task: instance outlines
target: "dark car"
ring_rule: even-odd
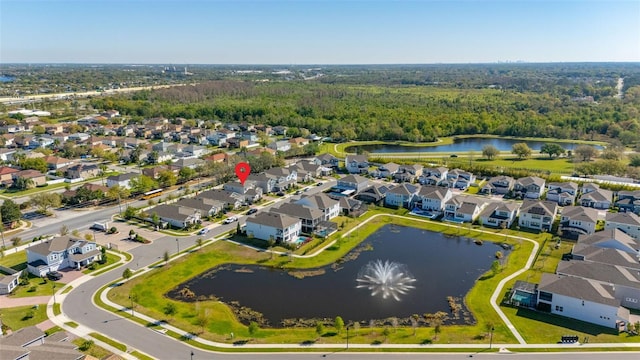
[[[276,195],[279,196],[283,196],[286,194],[284,192],[280,191],[281,192],[277,192]]]
[[[257,212],[259,210],[255,208],[251,208],[247,213],[247,215],[251,215]]]
[[[51,272],[47,273],[47,278],[53,281],[57,281],[61,279],[62,279],[63,275],[60,273],[56,271]]]

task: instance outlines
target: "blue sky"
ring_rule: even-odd
[[[640,1],[599,0],[537,1],[504,0],[500,1],[469,0],[433,1],[350,0],[286,1],[271,0],[255,1],[195,0],[173,1],[134,0],[130,1],[106,0],[60,1],[0,0],[0,62],[113,63],[234,64],[318,64],[467,63],[509,61],[548,62],[601,61],[640,61]]]

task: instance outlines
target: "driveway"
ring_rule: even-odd
[[[125,222],[117,222],[110,222],[109,227],[114,226],[118,229],[118,233],[114,234],[106,234],[105,232],[97,231],[91,233],[95,236],[95,240],[98,244],[108,246],[108,244],[112,244],[112,247],[122,251],[128,252],[128,251],[143,244],[131,241],[128,238],[130,230],[132,230],[136,233],[152,242],[166,235],[146,228],[142,228],[135,225],[128,224]]]

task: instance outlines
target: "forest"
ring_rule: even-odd
[[[192,85],[92,100],[91,106],[102,109],[114,108],[126,115],[140,119],[160,116],[219,120],[225,122],[246,122],[289,126],[289,135],[296,136],[306,130],[339,141],[355,140],[432,141],[441,136],[476,134],[567,139],[604,140],[616,139],[626,146],[637,145],[640,140],[640,84],[634,84],[640,73],[640,65],[590,66],[583,64],[573,69],[569,66],[499,65],[455,66],[424,68],[417,74],[409,68],[397,67],[388,71],[374,67],[367,74],[365,68],[350,69],[352,76],[338,76],[336,68],[330,74],[313,81],[285,80],[275,81],[256,81],[238,78],[209,81]],[[622,99],[616,95],[618,76],[626,76]],[[408,79],[422,79],[420,83],[411,83]]]

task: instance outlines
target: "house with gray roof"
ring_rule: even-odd
[[[447,178],[448,172],[448,168],[444,167],[439,167],[435,168],[423,168],[422,173],[418,178],[418,182],[423,185],[439,185],[444,182]]]
[[[224,202],[212,199],[197,196],[192,198],[182,198],[173,204],[177,206],[181,206],[191,208],[199,211],[202,217],[209,217],[214,216],[224,210],[225,206]]]
[[[11,268],[5,267],[0,267],[1,272],[0,273],[0,295],[10,294],[19,284],[20,278],[22,274],[22,270],[17,271]]]
[[[551,231],[556,216],[558,211],[558,204],[554,202],[529,199],[525,199],[520,209],[520,214],[518,220],[518,226],[529,229]]]
[[[106,186],[110,188],[117,185],[123,188],[127,188],[127,189],[131,188],[130,180],[139,176],[139,174],[135,173],[127,173],[123,174],[114,175],[107,177],[106,182]]]
[[[219,189],[213,189],[202,192],[197,197],[216,200],[225,204],[225,208],[231,210],[236,209],[244,205],[244,196],[239,194]]]
[[[584,279],[593,280],[603,285],[608,285],[613,287],[613,297],[619,301],[622,306],[633,309],[640,309],[640,274],[636,271],[620,266],[593,262],[574,260],[568,261],[561,261],[558,265],[556,272],[559,275],[571,276]]]
[[[369,171],[369,163],[366,155],[347,155],[345,159],[345,166],[348,173],[353,174],[367,174]]]
[[[482,211],[489,203],[487,200],[479,197],[467,195],[455,195],[445,203],[444,214],[445,220],[457,222],[472,222],[476,220]]]
[[[607,213],[605,223],[605,230],[614,229],[618,229],[624,232],[631,237],[640,242],[640,217],[633,213],[627,212],[625,213]]]
[[[539,199],[542,195],[544,191],[545,187],[545,180],[539,177],[533,176],[530,176],[517,179],[514,185],[514,189],[515,195],[523,198],[534,199]]]
[[[332,198],[323,193],[318,193],[318,194],[302,196],[299,200],[295,201],[296,204],[298,204],[317,209],[323,212],[323,221],[328,221],[336,217],[340,214],[340,210],[339,201]]]
[[[589,193],[600,189],[600,186],[596,183],[584,183],[581,189],[582,194],[587,194]]]
[[[386,206],[399,207],[403,207],[408,209],[412,209],[417,199],[417,194],[419,193],[420,187],[408,183],[404,183],[389,190],[386,194],[385,200],[384,201]]]
[[[200,210],[190,207],[171,204],[162,204],[164,205],[159,205],[147,211],[147,221],[152,221],[153,217],[152,217],[155,213],[159,218],[160,222],[170,225],[175,228],[182,229],[192,226],[201,220],[201,214]]]
[[[423,165],[417,164],[412,164],[410,165],[401,165],[398,170],[393,176],[393,179],[398,182],[415,182],[422,174],[423,169]]]
[[[453,196],[452,191],[448,188],[439,186],[425,185],[421,186],[417,196],[416,206],[423,210],[441,213],[443,212],[446,202],[450,200]]]
[[[438,185],[445,185],[449,187],[458,189],[465,190],[476,180],[476,176],[469,172],[459,169],[454,169],[447,172],[446,179]]]
[[[384,202],[386,195],[392,187],[390,185],[378,183],[374,183],[363,190],[354,197],[356,199],[364,202],[364,203],[381,205]]]
[[[632,212],[640,215],[640,190],[630,191],[625,190],[618,192],[618,199],[615,203],[615,205],[619,210],[621,212]]]
[[[318,155],[314,158],[313,162],[318,165],[322,165],[326,167],[333,168],[338,168],[339,166],[339,159],[333,155],[328,153],[324,153],[319,155]]]
[[[251,216],[246,219],[246,233],[248,237],[268,241],[272,239],[278,243],[295,243],[298,239],[300,235],[302,227],[302,221],[298,218],[279,213],[271,212],[258,212],[255,216]]]
[[[397,173],[401,165],[391,162],[388,163],[380,165],[377,169],[376,169],[370,172],[370,175],[377,178],[387,178],[391,177]]]
[[[587,207],[591,207],[597,209],[607,209],[611,207],[613,199],[613,195],[612,191],[604,189],[599,189],[592,191],[582,195],[579,201],[580,205]]]
[[[359,175],[349,175],[337,180],[336,188],[342,191],[347,190],[355,190],[356,194],[362,191],[369,186],[369,180],[366,178]]]
[[[272,208],[269,212],[284,214],[301,220],[301,233],[311,234],[315,231],[317,226],[323,221],[324,214],[321,210],[294,203],[285,203],[276,208]]]
[[[614,286],[583,278],[544,273],[538,286],[538,309],[554,314],[624,331],[626,325],[629,321],[630,311],[621,306],[620,300],[616,298]]]
[[[598,211],[594,209],[580,206],[568,206],[561,209],[560,228],[566,238],[570,233],[581,234],[593,234],[595,231],[598,219]]]
[[[493,194],[503,195],[508,193],[514,188],[515,181],[512,177],[501,175],[492,178],[484,184],[484,185],[479,191],[480,194],[489,195],[495,195]]]
[[[561,206],[566,206],[574,204],[578,193],[579,187],[576,183],[572,182],[552,182],[547,185],[547,191],[546,200],[551,201],[555,201]]]
[[[9,360],[17,359],[26,360],[77,360],[84,359],[85,355],[77,350],[78,347],[70,341],[66,332],[62,331],[54,333],[48,336],[41,330],[35,326],[30,326],[18,330],[0,338],[0,354],[2,359]]]
[[[494,202],[488,204],[480,214],[479,217],[482,225],[500,228],[510,228],[518,215],[520,207],[520,203],[512,202]]]
[[[27,256],[27,268],[30,273],[36,276],[41,277],[51,272],[67,268],[73,268],[78,269],[100,259],[101,253],[95,242],[78,239],[71,236],[65,235],[48,240],[26,248]]]

